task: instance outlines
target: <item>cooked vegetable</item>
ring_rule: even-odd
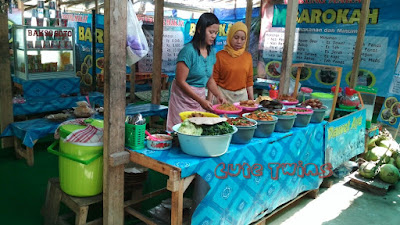
[[[197,126],[192,123],[187,119],[181,124],[181,125],[178,131],[179,132],[183,134],[198,136],[200,136],[201,135],[203,131],[202,127],[198,126]]]
[[[234,131],[232,126],[228,123],[225,121],[214,125],[202,125],[202,127],[203,131],[201,135],[221,135],[231,133]]]

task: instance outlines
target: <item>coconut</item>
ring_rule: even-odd
[[[396,159],[395,157],[395,164],[397,168],[400,168],[400,155],[397,155]]]
[[[384,147],[374,147],[371,151],[372,155],[372,157],[371,155],[373,161],[381,159],[383,157],[387,157],[385,156],[391,157],[392,154],[393,153],[386,148]]]
[[[398,182],[400,178],[400,174],[398,168],[391,164],[385,164],[380,167],[380,169],[379,176],[382,181],[392,184],[394,184]]]
[[[377,174],[377,168],[375,163],[371,162],[365,162],[360,166],[359,171],[360,175],[366,178],[371,179]]]
[[[393,153],[396,152],[400,151],[400,149],[399,144],[394,140],[392,139],[388,140],[390,139],[386,140],[382,140],[378,142],[375,142],[378,146],[387,148],[388,149]]]

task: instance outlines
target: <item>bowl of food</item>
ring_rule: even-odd
[[[230,125],[235,126],[238,130],[237,132],[233,134],[231,141],[231,143],[238,144],[246,144],[250,142],[254,135],[255,131],[257,127],[257,122],[254,120],[243,117],[230,117],[226,120]]]
[[[304,108],[300,108],[296,107],[294,108],[290,108],[286,110],[297,114],[294,124],[295,127],[305,127],[309,124],[314,111],[312,109]]]
[[[323,104],[319,99],[309,99],[301,103],[300,107],[305,108],[311,108],[313,111],[310,122],[313,123],[319,123],[323,121],[325,117],[328,107],[324,105]]]
[[[254,136],[256,137],[265,138],[271,136],[275,128],[278,118],[274,116],[271,116],[268,112],[264,112],[260,110],[259,110],[252,112],[243,114],[244,117],[257,121],[257,128],[256,128]]]
[[[153,134],[152,137],[154,138],[152,138],[148,136],[146,137],[147,141],[147,143],[146,145],[148,149],[155,150],[166,150],[171,148],[172,146],[172,141],[173,137],[169,135],[163,134]],[[159,140],[156,140],[157,139]]]
[[[242,112],[242,108],[240,106],[236,106],[230,103],[225,103],[223,104],[218,104],[213,106],[213,109],[216,114],[240,114]]]
[[[246,101],[242,101],[234,103],[235,106],[239,106],[243,111],[250,112],[257,110],[259,108],[259,104],[257,104],[255,100],[244,100]]]
[[[187,154],[194,156],[205,157],[217,157],[223,155],[227,151],[233,135],[238,129],[234,126],[232,126],[226,122],[227,118],[220,117],[216,118],[212,117],[194,117],[188,119],[181,123],[177,124],[173,126],[173,130],[177,133],[181,150]]]
[[[284,111],[274,111],[272,112],[268,112],[269,114],[274,116],[278,118],[278,120],[275,127],[275,132],[289,132],[293,126],[296,118],[297,117],[295,113],[294,112]]]
[[[183,121],[188,118],[195,117],[220,117],[217,115],[212,113],[199,111],[186,111],[179,113],[179,117],[180,116],[182,121]]]

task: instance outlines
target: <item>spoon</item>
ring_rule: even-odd
[[[162,141],[162,140],[156,137],[151,134],[146,130],[145,129],[145,133],[149,138],[150,140],[155,141]]]

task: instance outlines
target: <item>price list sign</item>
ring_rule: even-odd
[[[356,39],[358,37],[354,36],[334,34],[296,33],[294,48],[294,61],[301,62],[317,63],[317,64],[341,66],[352,66]],[[361,66],[367,68],[383,69],[385,65],[388,42],[388,37],[371,36],[367,36],[364,40],[361,57]],[[274,60],[281,60],[283,51],[284,33],[280,32],[270,32],[265,34],[263,57]]]

